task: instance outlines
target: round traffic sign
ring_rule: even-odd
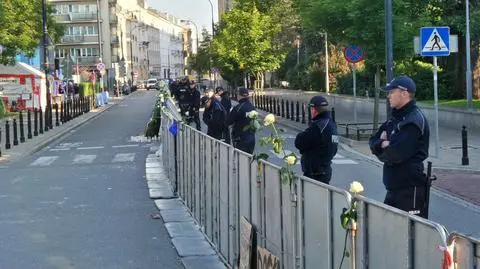
[[[359,62],[363,60],[365,55],[364,51],[358,46],[356,45],[348,45],[344,50],[344,56],[347,61],[351,63],[355,63]]]
[[[105,64],[101,62],[96,65],[98,66],[96,66],[99,71],[106,69],[105,68]]]

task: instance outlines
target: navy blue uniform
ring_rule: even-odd
[[[310,125],[305,131],[298,134],[295,140],[295,147],[301,152],[301,165],[304,176],[320,181],[327,184],[330,182],[332,172],[331,165],[331,161],[337,152],[338,144],[338,140],[336,123],[330,118],[330,113],[324,112],[312,119],[312,123]]]
[[[220,102],[224,109],[225,109],[227,117],[228,117],[229,114],[232,107],[231,99],[229,97],[227,93],[223,93],[221,97],[221,98]],[[225,140],[226,143],[230,144],[230,133],[227,126],[227,128],[225,128],[223,136]]]
[[[369,142],[372,153],[378,157],[378,159],[384,163],[383,170],[383,182],[387,190],[387,194],[384,203],[406,211],[420,211],[420,216],[423,216],[425,200],[425,178],[423,161],[428,158],[429,140],[429,128],[427,120],[413,100],[400,109],[393,109],[391,118],[381,126],[377,133],[370,138]],[[381,145],[383,141],[380,137],[383,131],[385,131],[389,142],[389,146],[382,149]]]
[[[237,148],[245,152],[252,154],[254,150],[255,144],[255,135],[254,131],[250,130],[244,130],[244,128],[249,125],[250,119],[245,115],[249,112],[256,109],[254,107],[247,98],[239,100],[238,104],[234,107],[228,116],[227,125],[233,125],[232,133],[232,137],[235,148]]]
[[[225,110],[218,100],[212,99],[211,103],[209,108],[206,108],[203,114],[203,121],[208,127],[207,131],[207,135],[219,140],[224,138],[225,129],[228,129],[226,123],[226,119],[227,115]]]

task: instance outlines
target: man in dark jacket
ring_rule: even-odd
[[[307,129],[296,136],[295,143],[295,147],[301,152],[301,165],[304,176],[317,180],[324,183],[329,184],[332,175],[331,162],[334,156],[336,155],[338,146],[338,140],[336,123],[331,119],[328,107],[328,102],[323,96],[314,96],[309,103],[312,117],[312,121]]]
[[[208,127],[207,131],[207,135],[219,140],[225,139],[224,138],[225,129],[227,129],[226,120],[227,115],[225,110],[218,100],[213,96],[209,97],[205,104],[205,109],[203,115],[203,121]]]
[[[227,118],[232,106],[231,100],[227,92],[221,86],[216,88],[216,93],[220,100],[221,105],[223,106],[227,114]],[[223,136],[225,140],[225,142],[229,144],[230,142],[230,133],[228,128],[227,127],[224,131],[224,135]]]
[[[253,153],[255,145],[255,132],[252,130],[245,130],[245,127],[249,125],[250,120],[247,116],[248,112],[255,110],[254,106],[250,103],[249,98],[249,94],[248,89],[244,88],[240,88],[238,92],[239,103],[233,108],[228,116],[227,125],[233,125],[232,132],[232,138],[234,147],[251,154]]]
[[[385,89],[388,93],[388,97],[392,111],[390,119],[382,125],[375,135],[370,138],[369,142],[372,153],[378,157],[378,159],[384,163],[383,172],[383,182],[387,190],[387,192],[384,203],[402,210],[425,217],[426,191],[424,168],[423,161],[428,157],[429,141],[429,128],[427,120],[421,111],[416,105],[414,98],[416,87],[414,82],[409,76],[399,76],[390,82]]]

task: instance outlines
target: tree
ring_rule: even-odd
[[[209,71],[211,66],[211,60],[212,56],[211,49],[211,37],[209,33],[206,28],[202,28],[202,40],[197,49],[197,55],[193,56],[190,63],[190,67],[194,70],[199,74],[203,74]]]
[[[4,49],[3,53],[0,56],[0,63],[5,64],[13,64],[15,61],[15,56],[20,53],[24,53],[29,56],[33,56],[35,50],[42,42],[42,1],[20,0],[2,0],[0,3],[0,42]],[[52,15],[53,11],[53,7],[49,3],[47,6],[49,36],[50,35],[55,43],[64,33],[64,27],[56,23]]]
[[[285,53],[280,52],[280,44],[273,43],[275,36],[281,32],[280,25],[274,23],[271,17],[260,13],[254,5],[243,6],[241,1],[236,7],[229,12],[224,14],[218,33],[214,38],[212,44],[212,49],[216,63],[221,69],[225,69],[231,71],[241,69],[250,74],[255,78],[256,84],[253,89],[261,89],[263,84],[257,83],[263,81],[264,72],[276,70],[285,57]]]

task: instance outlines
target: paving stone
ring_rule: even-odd
[[[169,181],[167,180],[147,180],[147,185],[149,189],[157,189],[170,188],[171,190],[171,185]]]
[[[168,180],[168,178],[166,174],[162,172],[163,173],[146,173],[146,179],[149,180]]]
[[[200,232],[192,220],[189,222],[173,222],[165,223],[165,226],[171,238],[199,238],[203,239],[204,237],[202,233]]]
[[[147,161],[146,163],[146,167],[147,169],[149,168],[153,168],[162,167],[163,169],[163,165],[159,162],[158,161],[150,162]]]
[[[156,167],[148,168],[147,166],[146,170],[146,174],[160,174],[164,173],[164,171],[163,167]]]
[[[185,268],[186,269],[226,269],[227,267],[220,260],[217,256],[213,255],[209,256],[191,256],[183,258],[181,260]]]
[[[149,189],[149,195],[151,199],[169,199],[174,198],[176,197],[171,189],[172,188],[162,188],[160,189]]]
[[[208,242],[206,240],[197,238],[173,238],[172,241],[180,257],[193,256],[204,256],[215,255],[215,252]]]
[[[165,210],[180,209],[184,209],[184,206],[182,202],[178,199],[157,199],[159,200],[154,200],[154,201],[156,205],[159,210]]]
[[[160,211],[162,218],[165,223],[174,222],[191,222],[192,218],[190,214],[184,209],[180,210],[164,210]]]

